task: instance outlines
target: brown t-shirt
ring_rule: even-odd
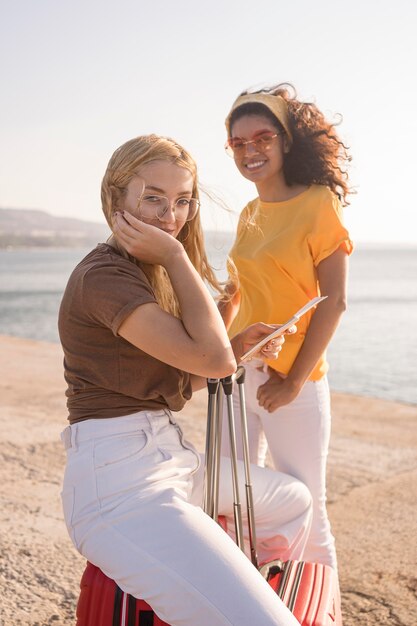
[[[59,315],[59,333],[64,352],[65,377],[68,387],[66,394],[70,423],[75,423],[86,419],[116,417],[130,414],[143,410],[167,408],[179,412],[191,395],[190,375],[152,357],[118,336],[118,330],[123,321],[140,305],[156,301],[150,284],[142,270],[135,264],[124,258],[113,248],[106,244],[100,244],[77,265],[69,279],[61,304]],[[156,326],[154,332],[159,333]]]

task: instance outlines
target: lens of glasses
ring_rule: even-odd
[[[247,142],[237,138],[229,138],[225,146],[226,152],[228,155],[233,157],[235,154],[239,154],[243,152],[247,144]]]
[[[274,139],[278,136],[279,132],[275,134],[267,132],[269,133],[263,133],[254,139],[252,140],[245,141],[239,138],[229,138],[226,144],[225,148],[228,155],[231,156],[242,154],[246,148],[247,144],[253,144],[256,150],[261,151],[266,150],[270,148]]]
[[[163,220],[170,207],[169,199],[163,196],[151,195],[153,196],[145,196],[140,200],[139,207],[142,217],[149,219],[156,219]],[[199,201],[195,198],[179,198],[174,205],[174,213],[177,220],[182,221],[189,221],[195,217],[199,208]]]
[[[261,135],[255,140],[254,141],[254,145],[255,145],[257,149],[263,149],[268,148],[271,146],[274,139],[277,135],[278,134],[266,133]]]

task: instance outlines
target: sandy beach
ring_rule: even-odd
[[[59,433],[66,425],[66,416],[61,348],[57,345],[3,336],[0,340],[1,471],[0,556],[1,626],[30,625],[74,625],[79,582],[85,563],[70,543],[61,513],[60,488],[64,465],[64,451],[59,440]],[[328,470],[328,491],[329,511],[337,544],[345,626],[391,625],[412,626],[417,623],[417,407],[374,399],[333,393],[333,429]],[[206,396],[204,391],[198,393],[178,418],[188,438],[201,450],[204,442]]]

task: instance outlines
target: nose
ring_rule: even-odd
[[[162,217],[159,218],[160,221],[166,223],[175,223],[176,221],[175,208],[175,204],[172,202],[170,202],[167,207]]]
[[[245,145],[245,155],[248,155],[253,154],[258,152],[256,145],[254,141],[247,141]]]

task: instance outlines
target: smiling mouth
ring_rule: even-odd
[[[261,167],[266,163],[266,160],[256,160],[258,161],[254,161],[245,164],[245,168],[249,170],[249,171],[253,171],[260,168]]]

